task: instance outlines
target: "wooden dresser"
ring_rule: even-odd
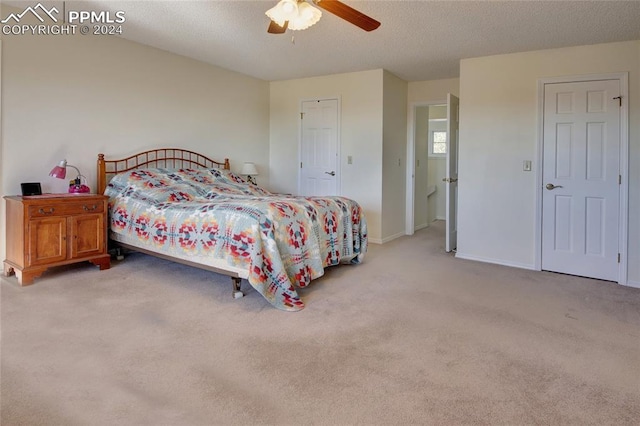
[[[49,268],[84,261],[90,261],[102,270],[110,268],[110,257],[107,251],[107,196],[92,194],[51,194],[39,196],[5,196],[6,204],[6,229],[7,257],[4,261],[4,275],[9,276],[15,273],[21,285],[27,285]]]

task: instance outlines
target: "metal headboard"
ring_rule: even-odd
[[[229,159],[225,157],[224,162],[219,162],[211,159],[201,154],[191,151],[178,148],[160,148],[139,153],[123,159],[113,160],[105,160],[103,153],[98,154],[97,167],[97,174],[98,184],[97,193],[102,194],[111,178],[117,174],[138,168],[164,168],[175,169],[198,168],[213,168],[217,167],[229,170],[230,166]]]

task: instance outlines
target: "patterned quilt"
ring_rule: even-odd
[[[271,193],[259,187],[247,183],[229,171],[218,169],[199,170],[139,169],[115,175],[104,193],[109,196],[110,230],[113,239],[160,253],[211,265],[226,264],[229,270],[242,270],[249,283],[273,305],[281,310],[296,311],[305,307],[295,287],[305,287],[314,279],[323,275],[325,267],[342,263],[360,263],[367,248],[367,235],[366,222],[362,209],[355,201],[341,197],[298,197]]]

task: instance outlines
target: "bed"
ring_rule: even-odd
[[[109,196],[109,237],[116,245],[231,276],[235,298],[240,294],[240,283],[243,278],[276,308],[288,311],[298,311],[305,307],[296,289],[308,286],[313,280],[323,275],[325,268],[343,263],[357,264],[361,262],[367,249],[366,220],[362,208],[353,200],[342,197],[303,197],[272,193],[258,186],[246,182],[231,171],[229,159],[219,162],[197,153],[177,148],[162,148],[139,153],[123,159],[106,160],[104,154],[97,155],[98,191]]]

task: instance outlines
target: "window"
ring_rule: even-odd
[[[446,154],[447,142],[447,137],[446,139],[447,133],[444,131],[432,131],[432,137],[433,141],[432,146],[433,146],[432,150],[434,154]]]
[[[427,128],[422,135],[427,138],[426,142],[428,147],[428,156],[434,158],[445,158],[448,150],[448,128],[447,109],[446,105],[429,106]]]
[[[429,155],[435,157],[442,156],[446,156],[447,152],[447,132],[443,130],[431,130],[429,133]]]

